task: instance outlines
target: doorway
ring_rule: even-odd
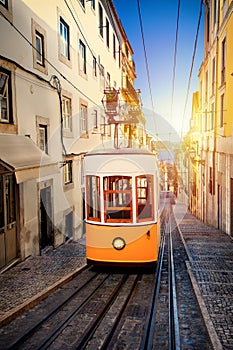
[[[48,246],[53,246],[54,244],[54,234],[53,225],[52,214],[53,216],[52,209],[51,188],[51,186],[44,188],[40,190],[40,249],[43,249]]]
[[[220,229],[221,231],[222,227],[222,188],[218,183],[218,229]]]
[[[230,235],[233,236],[233,178],[231,178],[230,181]]]
[[[16,190],[15,175],[12,173],[0,174],[0,269],[2,268],[12,261],[17,258],[17,236],[16,213]]]

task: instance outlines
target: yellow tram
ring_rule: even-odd
[[[153,266],[157,262],[160,240],[159,213],[159,175],[155,155],[147,150],[126,148],[124,149],[110,149],[93,151],[86,154],[84,160],[84,171],[86,187],[85,191],[86,215],[86,256],[88,264],[93,265]]]

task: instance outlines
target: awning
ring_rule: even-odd
[[[28,137],[20,135],[12,135],[0,134],[0,161],[6,165],[10,170],[15,172],[17,184],[31,179],[40,178],[45,176],[54,174],[59,172],[58,163],[54,161],[52,161],[50,157],[40,150],[34,142]]]

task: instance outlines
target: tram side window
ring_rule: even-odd
[[[153,176],[151,175],[142,175],[144,176],[140,176],[136,177],[136,196],[137,206],[136,210],[137,216],[137,222],[149,220],[153,219],[154,212],[153,203],[154,203],[153,196]]]
[[[104,192],[105,214],[105,222],[132,222],[132,178],[127,176],[108,176],[104,178]]]
[[[96,176],[87,176],[87,195],[86,199],[87,201],[86,203],[87,215],[86,215],[88,220],[99,221],[100,221],[100,178]]]

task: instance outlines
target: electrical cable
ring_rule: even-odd
[[[144,54],[146,66],[147,77],[149,89],[151,102],[152,110],[155,116],[154,104],[153,101],[151,85],[150,79],[149,66],[147,56],[147,54],[145,42],[143,29],[142,18],[140,8],[140,4],[139,0],[137,0],[138,10],[139,19],[140,25],[141,34],[143,46],[144,52]]]
[[[171,107],[170,117],[172,121],[173,106],[174,92],[175,81],[176,67],[177,47],[178,43],[178,38],[179,24],[180,6],[180,0],[178,0],[178,10],[177,14],[176,29],[175,45],[174,52],[174,57],[173,70],[172,87]]]
[[[186,96],[184,108],[182,123],[181,128],[181,137],[182,135],[182,131],[183,131],[185,115],[188,101],[189,94],[190,88],[191,80],[194,64],[195,57],[197,45],[199,32],[201,20],[202,14],[202,10],[203,0],[200,1],[200,6],[198,22],[195,39],[193,53],[192,57],[192,61],[190,71]]]

